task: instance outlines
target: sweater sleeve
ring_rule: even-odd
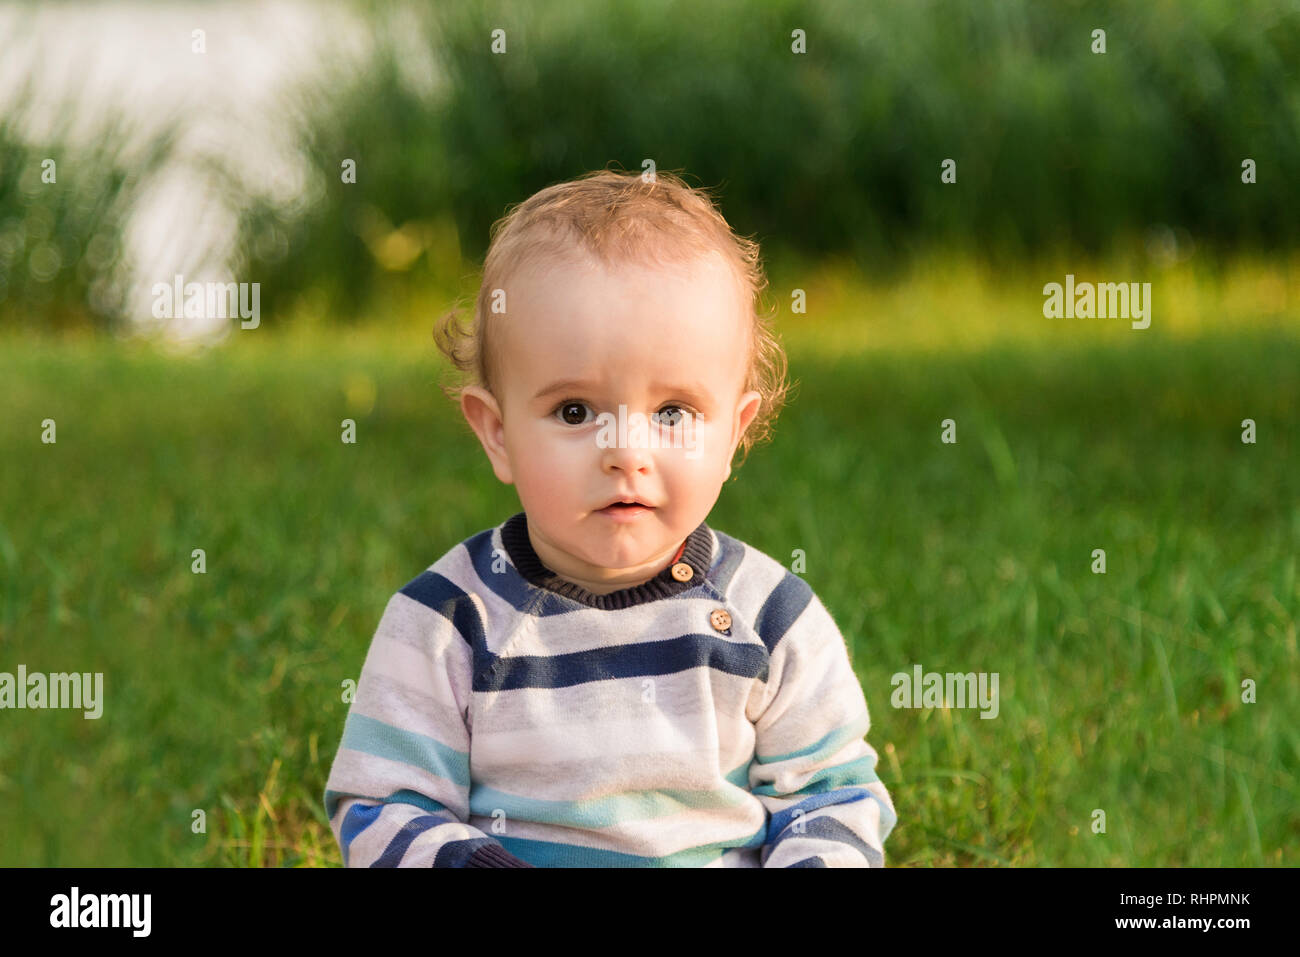
[[[884,867],[883,843],[897,820],[891,797],[875,772],[877,753],[865,740],[869,719],[864,693],[850,663],[844,639],[828,611],[802,580],[791,575],[781,590],[789,597],[768,614],[767,632],[789,625],[770,651],[769,692],[764,709],[756,721],[755,759],[750,769],[751,790],[769,811],[769,827],[759,859],[762,867]]]
[[[469,711],[473,658],[471,647],[454,624],[465,614],[478,615],[467,595],[451,599],[437,610],[409,596],[406,589],[390,598],[368,650],[326,786],[324,806],[346,867],[530,867],[483,831],[469,825]]]

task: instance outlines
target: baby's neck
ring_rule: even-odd
[[[671,564],[671,560],[654,564],[648,572],[643,571],[626,579],[614,580],[590,581],[566,575],[561,575],[565,580],[577,585],[596,595],[604,595],[617,591],[638,586],[651,580]]]
[[[562,565],[545,542],[538,549],[538,543],[530,527],[529,539],[534,552],[545,566],[565,581],[578,586],[595,595],[603,595],[644,584],[650,581],[671,565],[684,549],[685,541],[679,543],[671,552],[657,560],[615,578],[610,578],[591,580],[558,566]]]

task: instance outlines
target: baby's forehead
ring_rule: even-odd
[[[515,274],[518,278],[536,277],[562,271],[571,282],[605,281],[612,278],[642,279],[648,277],[667,277],[683,281],[714,282],[722,277],[740,279],[734,265],[717,249],[663,244],[625,250],[615,249],[595,250],[579,242],[552,241],[538,244],[524,252]]]
[[[602,263],[590,258],[580,262],[540,264],[511,285],[508,319],[493,331],[500,333],[493,346],[501,348],[502,371],[508,378],[543,379],[567,378],[569,370],[580,370],[579,378],[648,377],[660,383],[683,377],[693,382],[725,385],[740,372],[750,349],[746,303],[725,261],[702,261],[665,267],[655,263]]]
[[[620,263],[609,265],[588,262],[537,267],[513,285],[507,334],[537,347],[540,339],[549,344],[561,339],[582,342],[598,339],[616,339],[625,349],[661,350],[667,345],[682,347],[743,341],[752,321],[744,291],[725,263],[713,262],[663,266],[655,263]]]

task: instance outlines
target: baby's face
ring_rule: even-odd
[[[719,257],[671,268],[627,265],[607,268],[595,261],[544,262],[509,279],[505,312],[491,332],[500,381],[496,395],[477,388],[467,390],[461,408],[480,437],[500,481],[515,484],[528,521],[530,539],[542,562],[561,576],[600,594],[641,583],[665,568],[684,538],[707,517],[728,474],[736,447],[759,406],[758,392],[741,393],[748,366],[750,322],[735,276]],[[610,503],[631,498],[648,507],[623,509]]]

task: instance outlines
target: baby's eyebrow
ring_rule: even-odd
[[[697,404],[708,404],[709,392],[700,386],[692,385],[675,385],[659,383],[654,383],[649,387],[652,393],[677,396]],[[588,393],[595,391],[599,387],[595,384],[584,380],[564,379],[545,386],[533,396],[533,402],[549,395],[565,392]]]
[[[585,381],[568,379],[558,381],[544,387],[533,396],[534,401],[550,394],[569,391],[576,392],[584,392],[589,391],[593,388],[593,384]]]
[[[679,385],[655,383],[649,387],[653,393],[679,396],[697,405],[703,405],[708,403],[710,395],[707,389],[697,385]]]

